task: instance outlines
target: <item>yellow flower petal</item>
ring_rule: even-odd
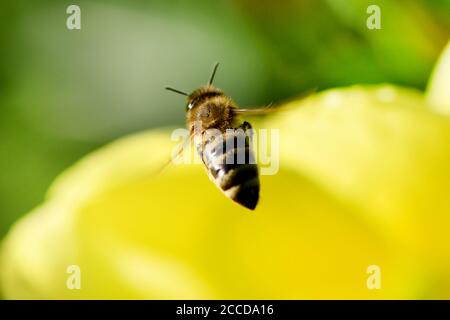
[[[435,110],[446,115],[450,115],[450,42],[449,42],[436,65],[427,90],[427,100],[431,107]]]
[[[433,269],[441,272],[436,281],[445,280],[450,269],[450,205],[448,193],[450,189],[450,148],[450,119],[438,116],[427,109],[421,96],[415,91],[387,86],[376,86],[367,88],[357,87],[340,90],[331,90],[315,96],[301,104],[293,112],[270,121],[269,126],[282,128],[282,158],[326,190],[367,218],[375,226],[399,242],[404,249],[420,253],[421,261],[431,264]]]
[[[448,121],[430,113],[417,93],[391,87],[377,87],[328,91],[305,101],[301,108],[261,123],[281,130],[281,170],[276,176],[262,176],[261,201],[256,211],[251,212],[227,199],[208,179],[201,165],[176,165],[159,175],[155,173],[168,158],[172,147],[169,130],[149,132],[124,138],[88,156],[56,180],[45,203],[33,213],[19,221],[3,243],[0,272],[2,290],[7,298],[248,298],[418,298],[427,294],[432,297],[449,296],[445,284],[434,284],[449,269],[437,270],[437,259],[447,259],[449,240],[442,232],[448,227],[448,207],[443,198],[450,171],[443,165],[449,161],[449,152],[444,148],[450,136]],[[373,291],[367,288],[367,268],[371,265],[380,266],[382,274],[382,289]],[[68,265],[79,265],[81,272],[81,290],[69,290],[66,285]],[[433,262],[424,261],[423,256],[429,256]]]

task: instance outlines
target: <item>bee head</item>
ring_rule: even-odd
[[[211,85],[207,85],[199,88],[193,91],[187,98],[186,111],[188,111],[192,109],[204,101],[208,99],[216,96],[220,96],[224,94],[223,91]]]
[[[219,64],[217,62],[214,66],[207,85],[201,87],[193,91],[192,93],[188,94],[184,92],[170,87],[166,87],[166,89],[174,92],[179,94],[187,96],[186,112],[192,109],[196,106],[201,102],[202,102],[206,99],[217,96],[223,95],[223,91],[213,86],[212,83]]]

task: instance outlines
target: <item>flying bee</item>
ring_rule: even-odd
[[[249,209],[254,210],[259,200],[260,186],[259,173],[251,143],[252,128],[249,122],[239,120],[239,115],[256,115],[271,112],[272,108],[246,109],[239,108],[231,98],[225,95],[223,91],[212,85],[218,66],[216,62],[210,76],[208,83],[189,94],[179,90],[168,87],[166,89],[187,97],[186,111],[187,121],[187,127],[190,132],[189,142],[193,137],[196,150],[203,162],[210,178],[223,192],[227,197]],[[207,134],[211,131],[217,132],[220,134]]]

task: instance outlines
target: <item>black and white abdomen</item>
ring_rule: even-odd
[[[259,197],[260,186],[258,169],[251,143],[251,127],[248,122],[244,122],[241,126],[236,129],[230,129],[219,134],[213,134],[204,138],[202,143],[197,145],[197,149],[208,171],[210,179],[224,192],[226,196],[238,203],[252,210],[256,207]]]

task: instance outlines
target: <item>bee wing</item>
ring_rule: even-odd
[[[260,108],[248,109],[239,108],[234,110],[234,112],[238,115],[242,115],[251,116],[268,114],[274,112],[278,111],[282,108],[278,107],[274,107],[271,105],[268,106]]]
[[[279,105],[275,105],[269,104],[268,106],[260,108],[246,109],[238,108],[233,111],[238,115],[253,116],[260,115],[264,115],[276,112],[283,111],[291,109],[290,108],[282,106],[284,103]],[[308,97],[317,91],[317,88],[313,88],[292,99],[289,100],[292,101],[296,100],[294,101],[302,100]]]

